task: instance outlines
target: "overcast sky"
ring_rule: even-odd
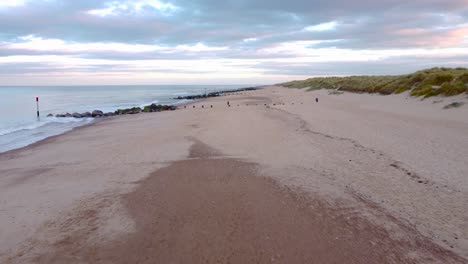
[[[314,76],[337,75],[399,74],[436,66],[468,66],[468,0],[255,0],[138,0],[132,1],[116,0],[0,0],[0,85],[63,84],[69,85],[102,84],[265,84]]]

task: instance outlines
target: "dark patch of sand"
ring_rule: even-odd
[[[257,175],[257,165],[239,160],[212,156],[217,152],[197,141],[192,148],[190,159],[174,162],[169,166],[154,172],[140,184],[137,189],[123,197],[129,212],[136,222],[136,232],[123,235],[118,239],[99,245],[86,244],[89,233],[77,233],[56,244],[53,252],[38,257],[35,262],[42,263],[272,263],[402,263],[427,262],[456,262],[449,253],[442,250],[434,252],[407,241],[393,240],[383,228],[374,225],[360,216],[344,217],[342,213],[323,201],[313,200],[279,186],[273,180]],[[85,217],[92,219],[96,212],[87,211]]]

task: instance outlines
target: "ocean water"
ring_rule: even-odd
[[[49,113],[55,114],[79,112],[79,113],[96,110],[101,110],[105,112],[110,112],[120,108],[127,108],[146,105],[153,103],[162,104],[178,104],[183,102],[172,98],[179,96],[198,94],[246,87],[234,85],[210,85],[206,86],[194,85],[159,85],[155,86],[55,86],[47,87],[43,86],[31,87],[0,87],[0,153],[10,150],[23,147],[48,137],[60,134],[93,121],[93,117],[82,119],[46,117]],[[40,119],[36,115],[36,97],[39,97]]]

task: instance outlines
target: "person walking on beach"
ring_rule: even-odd
[[[229,107],[230,106],[230,102],[228,100],[227,102],[227,106]]]
[[[318,102],[318,98],[316,96],[315,100],[317,104]]]

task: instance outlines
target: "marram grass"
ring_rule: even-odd
[[[438,95],[449,96],[457,95],[463,93],[468,93],[468,69],[464,68],[432,68],[406,75],[390,76],[361,76],[339,77],[322,77],[312,78],[301,81],[295,81],[279,84],[282,86],[292,88],[307,88],[308,90],[327,89],[334,89],[344,91],[363,93],[398,94],[409,90],[412,96],[421,97],[429,97]]]

